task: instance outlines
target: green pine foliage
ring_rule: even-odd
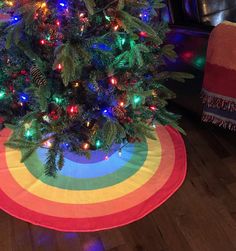
[[[9,128],[13,131],[10,140],[5,144],[9,147],[22,150],[22,161],[26,161],[38,147],[47,148],[47,157],[45,165],[45,174],[54,177],[64,167],[64,152],[68,151],[89,158],[92,151],[100,149],[107,153],[114,143],[118,144],[140,142],[144,141],[148,138],[155,140],[154,124],[171,125],[182,131],[177,124],[180,117],[166,110],[168,100],[176,95],[166,88],[165,84],[168,79],[173,79],[183,82],[192,76],[186,73],[170,72],[165,69],[166,61],[175,61],[177,57],[173,45],[165,44],[165,35],[168,30],[168,25],[159,21],[159,9],[165,6],[162,0],[141,1],[131,0],[80,0],[63,0],[62,4],[56,0],[49,1],[25,0],[23,1],[14,1],[14,6],[3,5],[3,11],[13,14],[10,21],[0,26],[1,35],[0,40],[0,112],[4,117]]]

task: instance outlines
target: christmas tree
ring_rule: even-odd
[[[0,23],[1,36],[0,41],[0,114],[4,117],[6,126],[11,128],[13,132],[6,146],[23,150],[22,161],[29,157],[38,147],[48,148],[48,154],[44,169],[47,175],[55,176],[57,171],[63,168],[65,150],[89,157],[91,151],[99,149],[108,152],[113,143],[124,144],[144,141],[146,137],[155,139],[154,127],[158,123],[164,125],[171,125],[178,129],[178,116],[166,110],[167,100],[175,95],[165,87],[165,83],[170,77],[182,81],[191,75],[175,72],[168,72],[165,68],[167,60],[175,60],[174,46],[164,43],[168,26],[160,21],[159,11],[164,5],[161,0],[49,0],[45,1],[31,0],[0,0],[1,12],[9,15],[9,20]]]

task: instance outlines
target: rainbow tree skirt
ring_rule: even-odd
[[[37,225],[62,231],[80,232],[104,230],[128,224],[142,218],[166,201],[181,185],[186,175],[186,155],[184,143],[179,133],[171,127],[158,126],[156,130],[158,141],[149,140],[141,144],[129,144],[122,149],[122,156],[118,155],[119,146],[113,146],[108,160],[104,160],[105,155],[99,151],[92,154],[92,158],[88,160],[68,152],[63,170],[59,172],[57,178],[48,177],[44,175],[43,165],[47,150],[39,148],[25,163],[20,163],[21,153],[16,150],[5,147],[4,143],[10,137],[10,130],[6,129],[0,132],[0,208],[15,217]]]

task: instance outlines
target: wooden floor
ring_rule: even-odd
[[[185,138],[188,155],[188,174],[184,184],[177,193],[173,196],[163,205],[148,216],[137,222],[124,227],[112,230],[95,233],[62,233],[46,229],[28,224],[8,216],[5,212],[0,212],[0,251],[117,251],[236,251],[236,135],[210,126],[205,126],[194,120],[185,118],[183,121],[183,126],[189,135]]]

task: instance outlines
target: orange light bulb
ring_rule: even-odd
[[[88,143],[84,143],[83,146],[83,148],[84,150],[88,150],[90,145]]]

